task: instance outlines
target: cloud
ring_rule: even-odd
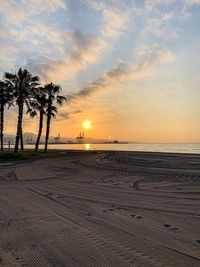
[[[66,111],[62,111],[58,113],[57,117],[57,121],[62,121],[70,118],[72,114],[73,115],[79,114],[83,112],[82,110],[78,109],[79,110],[75,110],[70,112]]]
[[[47,23],[50,13],[53,17],[53,14],[62,9],[67,10],[66,4],[64,0],[42,0],[44,1],[36,0],[35,1],[29,0],[10,0],[8,1],[0,1],[0,33],[1,37],[0,44],[0,58],[1,62],[0,69],[9,70],[24,66],[27,59],[32,57],[39,58],[43,54],[44,56],[44,51],[47,56],[51,56],[56,49],[58,54],[58,40],[62,40],[58,37],[57,32],[58,32],[54,23]]]
[[[181,18],[183,19],[187,19],[191,17],[193,15],[190,12],[190,8],[196,5],[200,5],[200,0],[183,0],[183,4]]]
[[[102,35],[102,37],[106,38],[109,37],[116,39],[126,32],[130,25],[130,20],[134,18],[134,17],[138,11],[138,9],[136,6],[135,2],[129,2],[117,0],[113,1],[102,1],[89,0],[86,2],[89,2],[91,7],[95,10],[100,11],[102,14],[102,21],[103,26],[101,31]]]
[[[0,19],[0,52],[1,68],[16,68],[21,66],[25,66],[33,72],[41,75],[44,81],[50,81],[61,83],[68,79],[82,70],[86,70],[91,64],[100,64],[105,54],[113,49],[120,49],[116,46],[117,40],[123,40],[122,35],[128,37],[129,47],[134,46],[134,41],[130,40],[134,33],[137,40],[137,44],[140,49],[145,45],[150,46],[156,44],[160,44],[155,48],[160,52],[159,60],[164,63],[172,62],[174,59],[174,54],[166,48],[166,43],[170,40],[178,37],[179,33],[172,22],[176,17],[176,9],[170,12],[168,7],[167,11],[157,8],[165,5],[169,5],[176,2],[176,0],[149,0],[135,4],[138,1],[128,1],[112,0],[108,1],[82,0],[82,4],[87,5],[89,12],[94,12],[99,19],[97,25],[91,25],[91,31],[76,30],[76,27],[70,29],[66,19],[66,25],[60,22],[57,16],[52,16],[58,11],[62,11],[66,12],[66,18],[68,13],[66,1],[62,0],[46,0],[42,1],[38,0],[10,0],[8,1],[0,1],[0,10],[7,19],[6,23]],[[136,15],[143,21],[139,33],[132,31],[132,27]],[[195,4],[199,1],[194,1],[184,0],[189,5]],[[130,56],[130,61],[135,55],[135,49]],[[119,61],[121,56],[123,53],[119,52]],[[122,47],[120,51],[124,51],[124,47]],[[107,64],[112,64],[112,62],[107,62]],[[125,35],[129,30],[129,34]],[[183,6],[183,0],[181,2]]]
[[[147,10],[151,10],[156,7],[159,6],[168,5],[174,3],[172,2],[176,2],[176,0],[146,0],[145,2],[145,6]]]
[[[93,64],[99,61],[101,55],[104,50],[110,46],[108,39],[112,39],[114,40],[118,39],[128,26],[128,14],[126,9],[121,10],[113,6],[108,5],[106,2],[96,1],[86,1],[87,4],[93,9],[101,14],[102,18],[102,23],[99,36],[90,33],[78,31],[66,32],[65,31],[61,32],[52,31],[47,28],[43,27],[42,31],[40,30],[39,32],[44,32],[44,36],[46,35],[49,41],[51,42],[50,39],[59,40],[59,42],[63,48],[62,54],[60,59],[53,59],[51,55],[47,57],[33,58],[29,58],[26,65],[31,70],[40,74],[45,81],[51,80],[54,82],[59,82],[68,78],[82,70],[86,69],[89,64]],[[52,36],[57,33],[57,37]]]
[[[129,80],[135,80],[145,76],[149,74],[151,70],[151,66],[157,56],[152,53],[152,55],[151,55],[147,53],[145,56],[143,53],[143,58],[141,58],[141,62],[137,64],[127,63],[120,62],[115,68],[109,70],[104,74],[99,77],[93,82],[88,86],[81,89],[77,92],[73,93],[69,96],[69,100],[71,101],[82,98],[86,98],[92,95],[98,91],[99,91],[110,88],[112,90],[120,87],[121,82]]]
[[[55,12],[60,9],[65,9],[67,8],[66,4],[64,0],[33,0],[20,0],[16,1],[14,0],[10,0],[8,1],[0,1],[0,12],[2,12],[9,20],[13,20],[14,24],[16,22],[21,22],[31,16],[37,15],[41,13],[51,13]]]
[[[163,9],[165,8],[159,9],[160,4],[162,8],[164,4],[170,4],[176,1],[172,0],[167,1],[153,0],[148,0],[145,5],[145,9],[146,17],[144,21],[144,25],[141,36],[143,40],[147,39],[154,37],[153,41],[155,41],[155,37],[160,43],[160,41],[164,41],[165,42],[172,39],[179,37],[179,33],[177,28],[174,26],[173,21],[178,16],[177,11],[175,8],[173,11],[169,11],[169,9]]]
[[[27,67],[31,69],[32,71],[40,73],[40,74],[46,81],[50,80],[55,81],[60,81],[79,71],[83,69],[90,63],[94,63],[98,58],[102,50],[105,46],[105,43],[101,40],[96,38],[94,35],[77,31],[73,32],[63,33],[68,41],[69,51],[64,51],[63,58],[58,60],[59,59],[53,59],[46,57],[40,58],[38,63],[38,59],[34,60],[30,58],[27,63]]]
[[[89,64],[97,61],[101,52],[106,46],[105,42],[93,34],[79,31],[71,31],[71,32],[59,29],[54,25],[48,25],[38,20],[29,20],[23,28],[23,30],[6,25],[2,23],[3,27],[0,28],[1,37],[0,46],[0,51],[1,66],[3,61],[8,62],[8,59],[12,59],[14,62],[12,67],[14,68],[22,66],[26,67],[35,73],[40,74],[45,81],[50,81],[59,82],[73,74],[85,68]],[[12,47],[16,49],[12,49],[12,53],[7,53]],[[6,64],[2,67],[9,67],[9,63]],[[1,27],[1,20],[0,25]]]
[[[82,110],[75,110],[70,114],[79,114],[83,112]]]
[[[185,0],[185,4],[189,6],[196,5],[200,5],[200,0]]]
[[[105,9],[101,12],[103,12],[103,19],[104,25],[101,32],[102,32],[102,36],[105,38],[106,37],[119,38],[119,37],[126,29],[128,21],[128,18],[127,13],[122,12],[122,11],[110,9]]]
[[[110,37],[114,38],[118,38],[126,29],[128,25],[129,17],[129,11],[132,5],[129,6],[129,9],[119,1],[114,2],[112,1],[103,1],[87,0],[88,5],[95,10],[101,13],[102,15],[102,27],[101,32],[102,38]]]
[[[50,23],[49,25],[39,18],[35,19],[34,16],[38,16],[42,13],[53,13],[61,9],[66,10],[67,8],[64,0],[57,1],[49,0],[40,1],[22,0],[16,2],[15,0],[11,6],[11,2],[7,1],[0,7],[8,11],[6,16],[15,16],[14,10],[22,10],[21,18],[14,18],[19,22],[16,27],[9,27],[9,31],[3,30],[5,38],[4,43],[6,39],[8,44],[1,49],[1,59],[7,60],[8,54],[5,49],[11,47],[14,39],[14,48],[8,57],[13,60],[6,66],[10,67],[13,63],[14,68],[22,65],[26,67],[31,71],[40,75],[45,82],[51,81],[59,83],[70,78],[79,71],[84,70],[91,64],[95,64],[100,61],[104,51],[114,46],[114,42],[118,40],[122,34],[124,34],[130,26],[130,21],[138,11],[133,2],[126,6],[125,2],[119,1],[98,1],[92,0],[82,1],[90,8],[101,16],[101,23],[98,34],[85,32],[78,30],[70,31],[57,27],[55,23]],[[144,31],[144,36],[153,35],[159,39],[163,39],[176,36],[174,29],[169,27],[164,27],[160,21],[161,13],[157,19],[153,14],[148,16],[148,24]],[[167,23],[172,19],[173,14],[168,12],[164,14],[162,20]],[[147,1],[146,4],[157,5],[160,1]],[[26,22],[20,31],[18,27],[23,20]],[[24,46],[24,40],[26,40],[26,46]],[[8,31],[8,36],[5,35]],[[161,59],[164,57],[161,54]],[[165,1],[166,3],[171,1]]]
[[[170,63],[174,61],[175,57],[175,55],[170,51],[160,51],[159,54],[159,60],[164,63]]]
[[[153,46],[145,46],[138,51],[137,56],[137,63],[129,63],[121,62],[117,64],[117,66],[109,70],[105,73],[99,77],[88,86],[81,88],[79,91],[68,96],[70,101],[74,102],[72,101],[79,99],[84,99],[89,97],[93,95],[99,91],[102,91],[106,89],[115,90],[121,86],[122,82],[131,81],[137,80],[147,76],[152,75],[152,68],[155,63],[159,61],[162,63],[170,63],[174,61],[175,56],[170,50],[164,51],[159,50],[157,46]]]

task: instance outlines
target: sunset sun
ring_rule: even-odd
[[[83,128],[87,130],[88,129],[90,129],[92,125],[91,121],[87,120],[85,120],[82,124]]]

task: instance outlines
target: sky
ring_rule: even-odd
[[[33,73],[40,76],[42,84],[53,82],[62,86],[63,94],[68,96],[69,102],[60,108],[56,120],[52,121],[51,135],[56,135],[60,132],[61,136],[76,137],[82,129],[82,123],[85,119],[92,121],[92,127],[84,133],[89,137],[146,142],[200,142],[200,0],[32,0],[0,0],[0,74],[2,78],[5,71],[14,71],[21,67],[26,68]],[[5,129],[6,133],[15,133],[16,129],[17,112],[16,108],[12,108],[6,112]],[[38,126],[38,119],[30,119],[25,115],[23,126],[25,132],[37,132]]]

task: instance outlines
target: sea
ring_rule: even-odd
[[[174,143],[137,143],[119,144],[121,143],[115,144],[110,143],[108,144],[49,144],[48,149],[69,150],[86,150],[84,151],[92,150],[90,151],[94,150],[119,151],[131,151],[152,152],[158,152],[177,153],[185,153],[200,154],[200,143],[178,143],[180,144]],[[29,148],[34,148],[34,145],[27,145],[24,147]],[[44,149],[44,145],[40,145],[41,150],[43,147]]]

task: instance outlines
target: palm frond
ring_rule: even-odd
[[[31,118],[35,118],[33,117],[37,116],[37,112],[31,108],[28,108],[26,112],[26,114],[28,114]]]
[[[58,95],[56,99],[58,105],[59,104],[61,107],[63,103],[67,101],[66,97],[59,95]]]

